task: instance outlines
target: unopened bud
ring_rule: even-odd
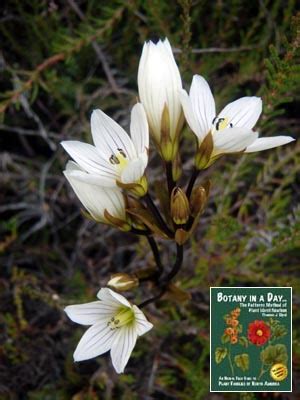
[[[118,273],[113,275],[112,275],[107,285],[118,291],[126,291],[138,286],[139,282],[138,278],[136,276],[127,274],[125,273]]]
[[[177,225],[181,225],[186,223],[190,215],[190,209],[188,200],[184,192],[179,187],[175,187],[172,192],[171,197],[171,204],[170,202],[171,214],[173,220]]]
[[[195,217],[200,213],[202,213],[204,209],[207,202],[209,190],[209,182],[206,186],[208,187],[200,186],[198,186],[194,188],[191,195],[190,202],[191,216]]]

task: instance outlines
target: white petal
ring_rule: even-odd
[[[206,80],[202,76],[196,75],[193,78],[190,90],[190,98],[194,114],[197,121],[199,125],[199,134],[204,138],[210,130],[212,126],[212,122],[215,117],[216,113],[215,106],[215,102],[212,93],[208,84]]]
[[[133,305],[133,310],[135,315],[135,319],[136,323],[135,328],[137,332],[137,335],[140,336],[144,334],[153,328],[153,324],[148,321],[143,313],[137,306]]]
[[[63,141],[61,143],[64,148],[82,169],[90,173],[95,174],[105,174],[115,176],[116,174],[114,169],[112,165],[107,161],[102,158],[99,153],[95,147],[89,144],[77,141]]]
[[[118,328],[118,332],[114,339],[111,349],[111,355],[112,363],[117,373],[123,373],[125,368],[127,364],[133,349],[136,343],[137,333],[133,325],[126,325],[119,329]]]
[[[106,324],[108,323],[98,322],[91,327],[85,332],[80,341],[74,353],[74,361],[81,361],[93,358],[98,356],[110,350],[115,338],[117,330],[113,330]]]
[[[181,106],[178,92],[182,87],[181,77],[168,40],[163,41],[159,41],[156,45],[150,41],[149,43],[145,43],[143,49],[138,72],[138,80],[139,96],[146,112],[151,130],[157,141],[160,141],[161,118],[165,104],[168,106],[170,117],[170,133],[172,138],[175,135],[176,129],[181,113]]]
[[[287,144],[295,140],[295,139],[289,136],[274,136],[276,137],[259,138],[252,143],[251,145],[246,148],[245,152],[248,153],[265,150]]]
[[[104,302],[106,302],[110,304],[120,305],[120,304],[130,308],[132,307],[131,305],[125,297],[119,294],[108,288],[101,288],[99,292],[97,293],[97,297]]]
[[[110,306],[106,306],[100,301],[95,301],[89,303],[74,305],[67,306],[64,310],[72,321],[84,325],[92,325],[98,322],[107,322],[110,318],[116,312],[116,307]]]
[[[244,150],[257,139],[258,134],[249,129],[235,128],[230,128],[214,132],[213,136],[214,146],[214,155],[222,153],[228,153],[239,152]]]
[[[129,162],[122,172],[121,177],[121,182],[125,183],[133,183],[139,181],[141,177],[142,177],[144,173],[145,167],[143,159],[136,159]]]
[[[83,205],[95,219],[100,221],[105,222],[104,213],[105,208],[111,215],[120,219],[125,220],[125,203],[123,195],[119,188],[105,188],[82,181],[74,178],[74,164],[70,171],[68,167],[71,164],[67,164],[67,170],[63,171],[65,176],[71,185],[77,196]]]
[[[136,157],[136,152],[132,142],[130,138],[121,126],[103,112],[100,110],[94,110],[91,117],[91,127],[93,139],[94,143],[98,150],[105,158],[109,159],[111,155],[117,153],[118,149],[122,149],[125,153],[129,159]]]
[[[145,149],[149,149],[149,131],[146,113],[141,103],[137,103],[132,109],[131,114],[131,123],[130,128],[131,138],[135,147],[137,154],[144,153]]]
[[[197,137],[200,143],[203,139],[204,138],[202,129],[201,128],[194,112],[193,109],[191,101],[186,91],[185,90],[181,90],[179,95],[186,120],[190,128]]]
[[[74,171],[70,171],[69,176],[70,176],[82,182],[100,186],[103,187],[108,187],[115,188],[116,186],[116,181],[118,178],[118,176],[113,177],[112,175],[98,174],[93,174],[85,172],[85,171],[76,170]]]
[[[220,113],[217,118],[228,118],[228,123],[232,123],[233,127],[241,127],[251,129],[255,126],[256,123],[259,118],[262,111],[262,102],[261,98],[257,97],[244,97],[228,104]]]

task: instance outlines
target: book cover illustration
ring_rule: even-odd
[[[290,392],[292,379],[291,341],[291,306],[292,288],[282,288],[216,287],[211,289],[211,321],[210,340],[211,392]]]

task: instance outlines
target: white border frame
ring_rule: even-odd
[[[293,373],[293,366],[292,362],[293,354],[293,343],[292,338],[293,328],[292,309],[292,305],[293,287],[259,287],[243,286],[245,287],[237,286],[224,287],[216,286],[217,287],[211,286],[210,289],[210,332],[209,336],[210,344],[210,393],[239,393],[243,392],[250,393],[262,392],[269,393],[292,393]],[[211,377],[211,370],[212,372],[211,363],[212,359],[211,342],[211,312],[212,309],[211,304],[211,295],[212,289],[252,289],[250,288],[257,289],[290,289],[291,294],[290,311],[291,329],[290,333],[291,349],[290,360],[291,386],[290,390],[283,390],[285,391],[280,390],[276,391],[272,390],[247,390],[229,391],[215,390],[211,390],[211,386],[212,382]]]

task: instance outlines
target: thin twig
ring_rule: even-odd
[[[260,46],[262,45],[258,44],[257,45],[245,46],[238,47],[224,48],[215,47],[198,49],[192,49],[191,52],[195,54],[215,53],[228,53],[233,52],[248,51],[256,49],[262,47]],[[174,53],[180,53],[183,51],[182,50],[178,48],[174,48],[172,49]]]
[[[111,86],[112,90],[121,102],[120,90],[113,75],[111,71],[108,63],[102,50],[98,44],[94,41],[93,40],[92,45],[92,46],[98,58],[101,63],[106,76],[108,81]],[[71,7],[81,20],[85,20],[86,18],[85,14],[82,11],[78,5],[74,0],[68,0],[68,2]]]

